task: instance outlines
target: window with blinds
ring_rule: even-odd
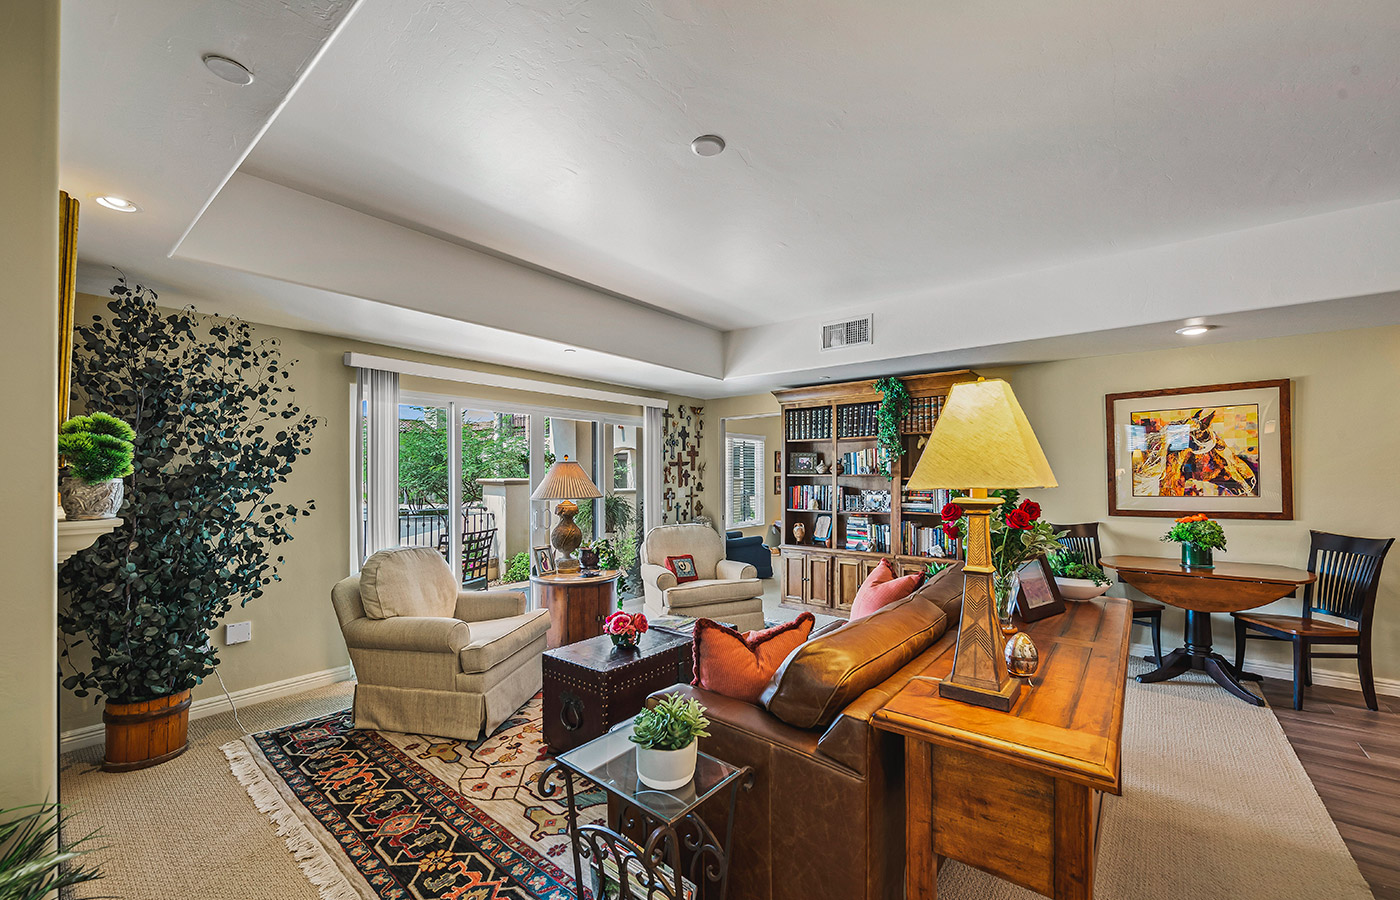
[[[765,523],[763,462],[765,453],[765,442],[761,436],[737,434],[726,434],[726,482],[727,526],[733,528],[756,526]]]

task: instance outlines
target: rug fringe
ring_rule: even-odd
[[[322,900],[363,900],[363,895],[350,883],[340,868],[287,804],[260,768],[248,747],[241,741],[235,741],[221,747],[230,765],[231,772],[248,793],[258,811],[268,816],[277,827],[276,834],[284,840],[304,875],[318,891]]]

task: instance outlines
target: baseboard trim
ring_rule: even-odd
[[[1330,672],[1313,668],[1313,685],[1339,688],[1361,692],[1359,675]],[[1291,665],[1259,660],[1247,662],[1247,670],[1266,677],[1292,682],[1293,674]],[[1400,697],[1400,679],[1375,678],[1375,686],[1378,694]],[[1130,648],[1130,653],[1134,658],[1153,654],[1151,643],[1133,643]],[[1225,652],[1217,646],[1217,650],[1229,660],[1233,660],[1233,652]],[[1172,649],[1164,637],[1164,654]]]
[[[231,692],[230,696],[235,704],[241,708],[340,682],[353,678],[352,666],[346,665]],[[103,744],[105,737],[105,727],[101,723],[60,733],[59,753],[63,753]],[[221,694],[216,696],[203,698],[192,703],[189,709],[189,718],[195,720],[230,710],[228,698]]]

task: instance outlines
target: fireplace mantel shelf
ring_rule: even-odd
[[[100,537],[115,530],[125,522],[122,518],[110,518],[106,519],[78,520],[60,519],[57,523],[57,564],[61,564],[76,553],[89,547]]]

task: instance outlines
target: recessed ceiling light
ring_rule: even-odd
[[[140,207],[133,202],[125,198],[113,195],[96,196],[95,200],[99,205],[115,211],[126,213],[134,213],[140,211]]]
[[[211,54],[203,56],[203,61],[207,68],[217,76],[230,83],[241,86],[250,84],[254,79],[254,75],[247,67],[236,61],[220,55]]]
[[[726,147],[724,139],[718,135],[709,134],[698,137],[692,141],[691,146],[693,152],[702,157],[711,157],[720,154]]]
[[[1195,336],[1203,334],[1215,329],[1220,326],[1206,324],[1192,324],[1176,329],[1177,334],[1188,336]]]
[[[567,354],[573,354],[577,352],[576,348],[565,348],[563,352]]]

